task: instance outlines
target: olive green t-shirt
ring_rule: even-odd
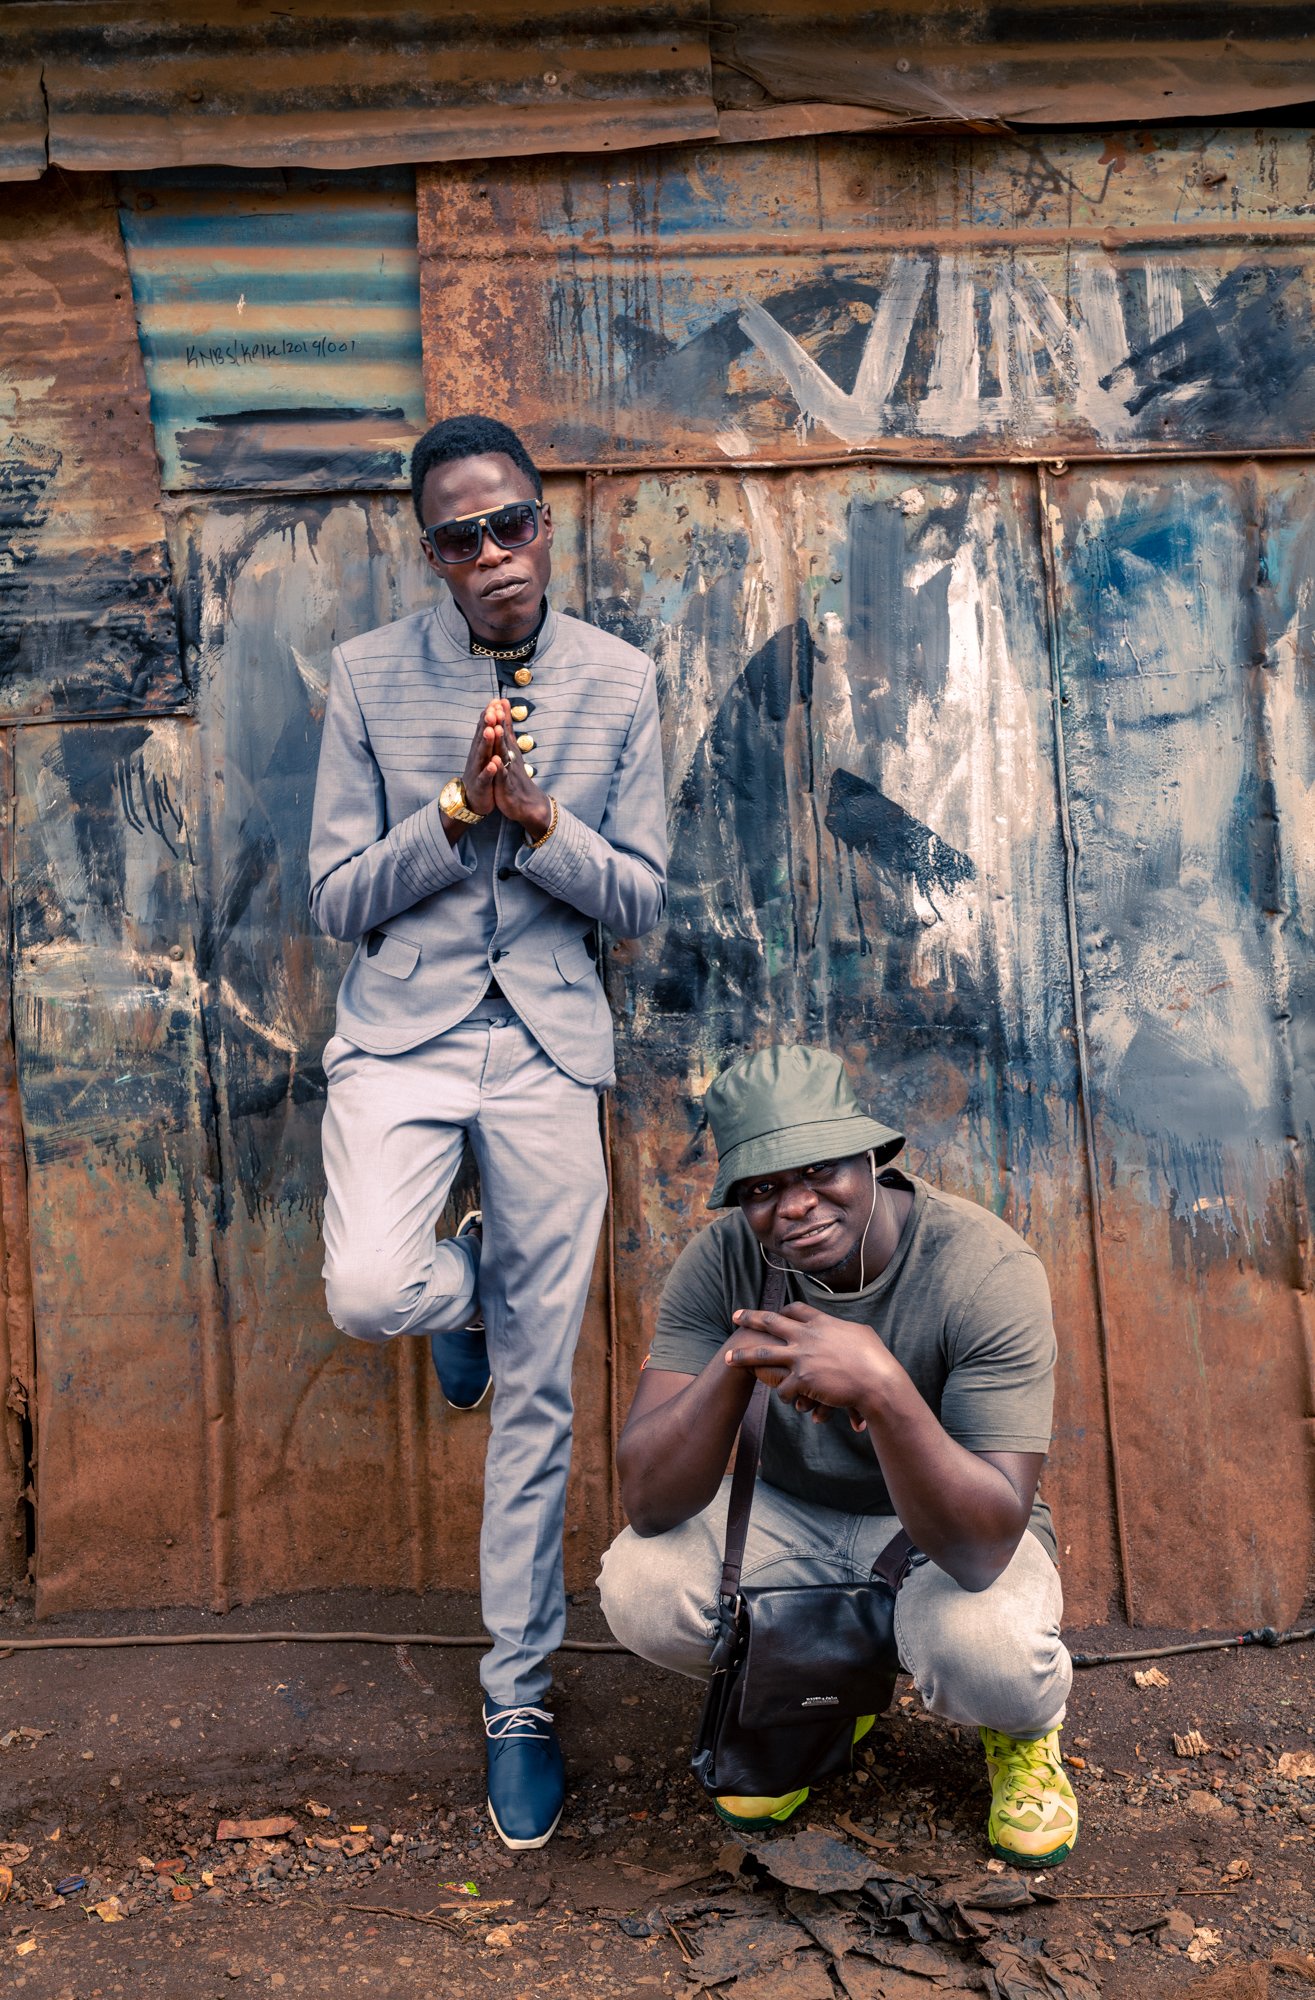
[[[790,1273],[787,1295],[844,1320],[870,1325],[906,1372],[948,1434],[970,1451],[1045,1452],[1050,1444],[1056,1347],[1047,1279],[1038,1258],[1010,1227],[979,1205],[888,1168],[882,1182],[912,1192],[913,1203],[894,1255],[884,1271],[859,1293],[833,1296],[801,1274]],[[691,1239],[663,1287],[649,1365],[694,1376],[702,1371],[732,1333],[731,1313],[760,1303],[766,1269],[758,1244],[740,1211],[732,1208]],[[820,1424],[772,1397],[760,1473],[771,1486],[844,1513],[879,1514],[894,1512],[870,1437],[853,1431],[842,1411]],[[1049,1511],[1038,1494],[1029,1526],[1054,1558],[1057,1550]]]

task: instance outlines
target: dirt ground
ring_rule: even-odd
[[[545,1851],[513,1858],[485,1820],[475,1651],[350,1645],[248,1645],[0,1656],[0,1867],[13,1873],[0,1913],[0,1989],[33,2000],[205,2000],[245,1992],[419,2000],[419,1996],[662,1995],[714,1990],[726,2000],[879,2000],[976,1991],[1139,2000],[1198,1993],[1236,2000],[1315,1991],[1315,1646],[1210,1654],[1160,1661],[1168,1685],[1139,1688],[1126,1664],[1080,1672],[1064,1737],[1082,1810],[1081,1844],[1068,1864],[1042,1878],[1039,1899],[1008,1910],[1011,1871],[986,1871],[984,1768],[974,1739],[922,1717],[904,1682],[851,1777],[819,1788],[795,1824],[841,1834],[851,1860],[921,1884],[914,1901],[985,1885],[967,1922],[986,1940],[941,1947],[946,1965],[919,1956],[917,1918],[865,1948],[890,1964],[844,1954],[818,1913],[859,1930],[861,1897],[807,1898],[771,1876],[800,1846],[748,1857],[702,1802],[684,1768],[698,1691],[625,1655],[562,1654],[554,1703],[568,1758],[569,1798],[561,1830]],[[336,1596],[257,1605],[219,1621],[194,1612],[75,1621],[78,1631],[301,1628],[470,1632],[479,1629],[470,1600]],[[1111,1650],[1180,1636],[1110,1629],[1068,1635],[1075,1650]],[[21,1602],[0,1610],[0,1643],[35,1631]],[[572,1608],[574,1637],[606,1637],[595,1603]],[[274,1827],[235,1838],[223,1820],[274,1820]],[[1174,1749],[1193,1730],[1209,1748],[1192,1757]],[[735,1979],[734,1936],[750,1940]]]

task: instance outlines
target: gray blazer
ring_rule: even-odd
[[[315,795],[310,855],[310,910],[323,932],[358,945],[338,995],[337,1031],[361,1049],[383,1054],[411,1049],[462,1020],[493,978],[554,1063],[579,1082],[601,1087],[613,1080],[613,1027],[596,957],[595,922],[624,937],[643,935],[660,921],[666,902],[666,825],[658,710],[653,663],[632,646],[582,621],[548,610],[526,688],[513,685],[510,668],[471,652],[466,623],[446,591],[436,607],[355,638],[335,649]],[[558,800],[558,828],[537,850],[497,812],[450,845],[436,800],[443,783],[462,772],[482,707],[499,692],[528,707],[536,780]]]

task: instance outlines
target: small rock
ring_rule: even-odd
[[[613,1758],[614,1767],[619,1774],[626,1775],[634,1771],[635,1765],[632,1758],[624,1754],[618,1754]]]
[[[1169,1910],[1163,1935],[1174,1939],[1181,1945],[1185,1945],[1195,1934],[1196,1926],[1192,1916],[1180,1909],[1174,1908]]]

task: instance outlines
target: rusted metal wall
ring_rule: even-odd
[[[612,961],[627,1047],[618,1094],[618,1301],[626,1383],[641,1359],[659,1276],[702,1217],[701,1087],[726,1055],[781,1034],[840,1045],[927,1172],[1005,1212],[1046,1256],[1062,1333],[1059,1426],[1049,1472],[1074,1614],[1099,1616],[1119,1588],[1136,1617],[1166,1623],[1281,1621],[1303,1602],[1311,1565],[1309,915],[1311,726],[1308,551],[1315,526],[1305,465],[1228,462],[1309,448],[1315,414],[1307,135],[1218,132],[901,145],[828,140],[756,150],[689,149],[612,163],[525,161],[421,175],[420,240],[428,402],[512,407],[544,460],[589,468],[590,610],[657,654],[663,670],[671,776],[674,902],[666,932]],[[1205,1495],[1213,1520],[1209,1568],[1198,1557]]]
[[[427,407],[505,410],[552,468],[558,598],[653,650],[661,671],[673,855],[669,924],[609,956],[621,1075],[608,1120],[615,1200],[581,1345],[568,1564],[583,1585],[615,1518],[610,1452],[669,1260],[698,1225],[710,1169],[699,1099],[717,1064],[747,1044],[798,1033],[841,1047],[873,1100],[911,1132],[913,1164],[1014,1219],[1051,1269],[1062,1342],[1059,1421],[1050,1471],[1072,1616],[1098,1619],[1123,1592],[1140,1619],[1226,1625],[1289,1617],[1309,1575],[1313,877],[1312,619],[1310,151],[1305,134],[1209,133],[922,144],[846,140],[434,169],[409,175],[144,175],[34,187],[1,224],[0,369],[13,614],[1,690],[12,843],[14,1095],[0,1074],[0,1219],[12,1396],[0,1498],[20,1565],[36,1441],[39,1606],[237,1600],[304,1584],[472,1584],[484,1422],[445,1411],[424,1352],[345,1344],[325,1317],[319,1274],[321,1054],[344,955],[308,923],[305,847],[328,657],[333,640],[432,601],[405,493],[404,447]],[[35,1308],[25,1305],[25,1203]]]
[[[112,1437],[120,1400],[82,1367],[81,1333],[90,1307],[101,1328],[129,1339],[129,1322],[164,1325],[178,1302],[175,1282],[196,1284],[191,1239],[175,1227],[170,1191],[143,1160],[135,1228],[124,1229],[126,1153],[138,1135],[149,1154],[180,1098],[174,1071],[187,1041],[175,989],[186,973],[168,954],[187,933],[185,914],[158,931],[147,915],[158,894],[157,843],[178,846],[171,815],[186,724],[167,718],[186,703],[159,487],[129,281],[110,184],[96,179],[10,193],[0,217],[0,515],[0,720],[3,736],[6,933],[13,968],[0,1077],[0,1219],[3,1223],[7,1415],[0,1572],[26,1573],[29,1486],[53,1492],[70,1477],[83,1498],[78,1540],[96,1561],[98,1476],[117,1459]],[[130,858],[101,840],[115,813],[137,824],[144,847]],[[125,1396],[155,1403],[152,1370],[116,1384]],[[81,1411],[70,1453],[61,1411]],[[156,1407],[153,1432],[167,1448],[168,1413]],[[34,855],[33,832],[47,812],[47,846]]]
[[[305,1584],[474,1585],[484,1420],[453,1420],[418,1347],[382,1352],[342,1341],[324,1313],[320,1268],[319,1062],[346,953],[314,933],[307,909],[306,843],[330,648],[336,640],[431,600],[406,494],[404,448],[422,423],[414,194],[408,174],[126,183],[116,193],[108,183],[24,193],[46,264],[81,289],[39,302],[69,328],[70,358],[41,377],[22,346],[37,309],[5,328],[3,353],[24,420],[6,455],[21,472],[41,439],[74,498],[54,513],[62,535],[97,501],[85,538],[98,560],[121,534],[127,551],[96,646],[56,625],[57,659],[80,658],[79,674],[30,671],[32,721],[54,709],[57,722],[12,731],[14,1028],[30,1195],[41,1426],[35,1567],[39,1607],[233,1600]],[[581,1453],[572,1488],[571,1579],[586,1582],[610,1521],[607,1286],[601,1269],[581,1348]],[[0,1216],[18,1232],[8,1319],[13,1371],[8,1508],[27,1534],[22,1182],[0,1156]],[[132,378],[131,436],[98,433],[87,356]],[[555,493],[561,587],[579,591],[578,481]],[[171,644],[167,673],[156,628],[141,621],[138,544],[147,545]],[[4,682],[13,711],[39,625],[15,614],[23,645]],[[35,540],[29,565],[36,580],[63,575]],[[104,346],[121,302],[120,348]]]

